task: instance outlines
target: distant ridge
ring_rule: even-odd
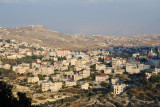
[[[129,37],[115,36],[105,36],[95,35],[91,36],[79,34],[74,34],[72,35],[60,33],[56,31],[51,30],[41,25],[29,25],[27,26],[15,28],[4,28],[0,27],[0,35],[2,38],[3,39],[15,39],[21,41],[25,41],[31,43],[38,43],[42,45],[49,46],[64,48],[75,50],[84,49],[90,49],[105,48],[109,46],[127,46],[125,47],[134,46],[159,46],[160,44],[160,34],[142,34]]]

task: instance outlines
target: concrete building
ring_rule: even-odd
[[[2,66],[4,67],[2,68],[10,70],[11,69],[11,65],[10,64],[6,64]]]
[[[39,78],[37,77],[28,77],[28,83],[34,83],[39,81]]]
[[[113,88],[113,92],[116,96],[116,94],[120,94],[125,90],[128,85],[124,84],[116,84],[112,86]]]
[[[112,58],[112,67],[123,67],[125,64],[126,60],[125,60],[121,58]]]
[[[65,49],[57,49],[57,51],[56,51],[58,56],[62,56],[62,57],[72,53],[69,51],[71,50]]]
[[[101,70],[105,70],[106,69],[106,65],[98,63],[96,63],[96,70],[101,71]]]
[[[123,74],[125,71],[125,69],[119,68],[115,68],[114,70],[114,74]]]
[[[65,81],[65,86],[69,86],[69,87],[77,85],[77,82],[75,81]]]
[[[95,77],[96,82],[99,82],[106,81],[109,77],[110,76],[103,74],[99,75],[96,75],[96,79]]]
[[[104,74],[111,74],[112,72],[112,67],[106,67],[108,68],[104,69]]]
[[[56,82],[50,85],[50,90],[53,92],[55,92],[61,89],[62,89],[62,82]]]
[[[141,70],[139,69],[137,64],[127,64],[126,67],[126,72],[130,73],[128,74],[140,73]]]
[[[147,80],[152,76],[152,73],[147,73],[146,71],[145,75]]]
[[[50,85],[51,83],[47,81],[45,82],[43,82],[42,85],[42,91],[44,92],[49,90],[50,89]]]
[[[140,64],[139,63],[138,68],[141,70],[145,70],[150,69],[150,65]]]
[[[157,74],[160,73],[160,68],[155,68],[155,71]]]
[[[88,90],[89,86],[89,83],[86,82],[81,85],[81,89]]]
[[[74,75],[73,76],[73,80],[76,81],[80,80],[84,77],[81,75],[76,74]]]
[[[117,78],[112,78],[111,80],[111,84],[114,85],[118,83],[119,81],[119,79]]]
[[[86,69],[84,70],[83,71],[83,75],[82,73],[84,79],[85,78],[86,78],[90,76],[90,69]]]

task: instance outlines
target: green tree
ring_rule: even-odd
[[[39,89],[35,92],[37,93],[41,93],[44,92],[40,89]]]
[[[91,70],[92,71],[96,71],[96,64],[94,64],[90,66]]]
[[[111,87],[111,83],[108,83],[102,82],[101,85],[102,86],[106,88],[110,88]]]
[[[38,74],[39,81],[40,80],[44,80],[44,77],[42,75]]]
[[[153,82],[151,83],[157,83],[155,82],[160,83],[160,74],[156,74],[158,75],[154,75],[150,77],[149,81]]]
[[[2,81],[0,81],[0,107],[31,107],[31,99],[26,97],[26,94],[24,93],[17,92],[19,93],[17,93],[18,97],[19,98],[15,98],[12,93],[12,86],[7,84],[8,83],[6,83]]]

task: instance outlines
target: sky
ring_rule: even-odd
[[[0,0],[0,26],[9,28],[12,27],[19,27],[29,25],[42,25],[48,28],[62,33],[73,34],[77,33],[91,35],[98,35],[96,34],[105,35],[129,35],[149,33],[160,33],[160,0]]]

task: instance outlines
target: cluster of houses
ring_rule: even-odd
[[[153,75],[160,73],[160,67],[159,69],[160,61],[158,57],[159,48],[156,53],[153,49],[146,50],[149,48],[143,47],[142,49],[133,47],[133,53],[130,48],[116,48],[112,47],[107,50],[103,50],[89,51],[85,53],[83,52],[77,52],[71,51],[67,49],[61,49],[49,47],[42,47],[37,44],[31,44],[24,42],[20,42],[13,40],[0,40],[0,59],[10,59],[14,60],[27,57],[36,56],[42,56],[42,59],[36,58],[36,61],[29,63],[24,63],[13,65],[7,64],[0,60],[0,68],[9,69],[13,71],[18,74],[27,74],[29,73],[33,75],[26,77],[28,83],[33,83],[38,84],[43,92],[49,91],[53,92],[57,92],[65,87],[69,87],[78,86],[82,89],[88,90],[89,88],[93,88],[92,84],[99,84],[98,86],[103,82],[109,82],[113,85],[111,89],[114,94],[121,94],[130,84],[125,83],[118,78],[111,78],[110,75],[121,75],[125,73],[132,74],[136,74],[146,70],[151,70],[151,72],[146,72],[146,78],[149,79]],[[132,57],[129,58],[115,57],[110,56],[115,53],[123,53],[127,52],[132,53]],[[89,81],[88,78],[95,73],[99,73],[95,76],[93,81]],[[46,77],[42,79],[39,77],[40,75]],[[22,88],[18,84],[16,88]],[[91,68],[92,65],[96,68]]]

